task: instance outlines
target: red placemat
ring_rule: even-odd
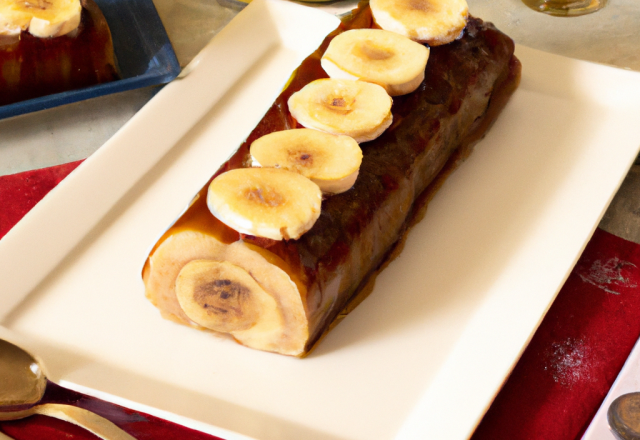
[[[598,229],[588,244],[584,252],[515,368],[478,428],[471,440],[578,440],[585,431],[624,364],[640,334],[640,246]]]
[[[640,246],[598,229],[568,279],[512,373],[479,426],[471,440],[578,440],[590,422],[640,335]],[[0,238],[49,191],[81,162],[72,163],[0,178]],[[33,417],[27,420],[0,424],[0,428],[17,439],[81,439],[96,438],[71,424],[44,417]],[[138,438],[153,438],[210,439],[215,438],[195,431],[187,433],[183,427],[143,414],[112,405],[122,414],[133,417],[127,428],[135,431]]]
[[[0,176],[0,218],[0,239],[31,209],[52,189],[83,161],[75,161],[67,164],[10,175]]]

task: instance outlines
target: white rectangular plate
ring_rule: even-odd
[[[171,83],[132,119],[121,131],[58,186],[0,242],[0,317],[4,334],[24,341],[44,357],[56,381],[96,394],[117,396],[120,401],[186,423],[216,433],[214,426],[263,440],[304,439],[465,439],[472,432],[549,307],[627,171],[640,146],[640,75],[555,56],[521,47],[516,50],[524,65],[522,84],[493,128],[467,161],[447,181],[431,203],[425,219],[411,231],[402,254],[381,273],[371,296],[331,333],[311,356],[303,360],[250,350],[232,342],[165,321],[145,298],[139,272],[151,246],[197,191],[257,123],[296,66],[337,23],[333,17],[304,7],[272,0],[256,0],[207,47],[184,78]]]

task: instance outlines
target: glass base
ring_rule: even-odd
[[[588,14],[597,11],[605,6],[608,0],[522,0],[525,5],[536,11],[556,16],[576,16]]]

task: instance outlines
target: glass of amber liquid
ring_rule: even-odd
[[[525,5],[539,12],[557,16],[577,16],[591,13],[597,11],[605,6],[608,0],[522,0]]]

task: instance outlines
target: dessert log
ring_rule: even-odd
[[[73,1],[57,0],[42,2],[43,7],[29,7],[29,1],[17,3],[12,0],[3,3],[0,13],[0,106],[48,95],[87,87],[120,79],[115,56],[111,34],[107,21],[96,3],[92,0],[77,1],[77,10],[73,9]],[[31,10],[38,10],[33,16]],[[37,23],[47,23],[36,27]]]
[[[143,270],[147,298],[159,309],[163,317],[195,328],[227,334],[240,343],[253,348],[301,357],[309,353],[322,337],[368,294],[367,284],[388,259],[412,223],[419,215],[434,187],[468,154],[475,143],[482,138],[517,87],[520,76],[520,62],[515,58],[513,41],[489,23],[469,16],[463,32],[451,43],[432,46],[422,82],[410,93],[393,97],[392,122],[378,138],[361,143],[362,161],[353,186],[336,194],[323,196],[320,212],[309,230],[296,238],[275,239],[248,233],[242,227],[232,228],[212,214],[207,203],[211,182],[231,171],[256,166],[249,149],[254,141],[269,133],[302,128],[288,109],[289,98],[308,84],[327,75],[321,66],[321,59],[332,39],[348,30],[377,27],[368,4],[362,3],[297,69],[288,85],[237,152],[215,173],[184,214],[170,227],[153,248]],[[247,198],[257,200],[266,206],[281,203],[278,195],[243,189]]]

